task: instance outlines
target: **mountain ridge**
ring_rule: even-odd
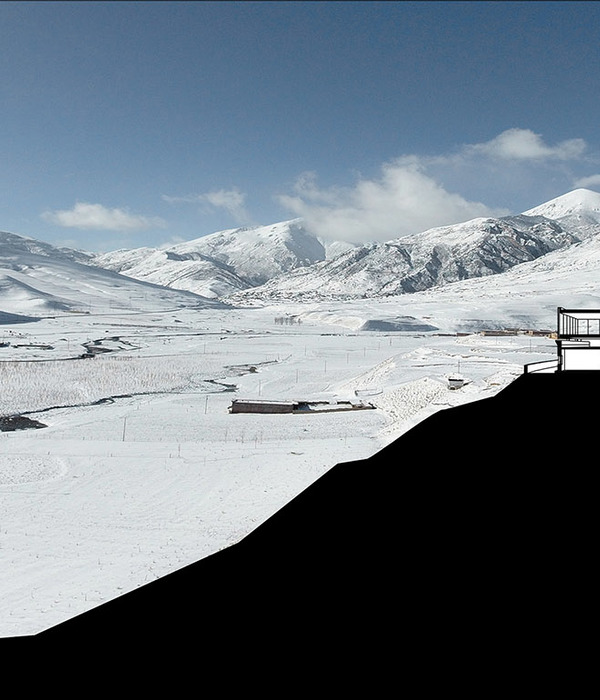
[[[480,217],[458,224],[434,228],[415,234],[381,243],[364,244],[329,261],[322,261],[306,269],[294,271],[271,280],[260,287],[233,294],[229,299],[232,303],[247,303],[280,300],[319,300],[345,297],[364,298],[412,293],[467,279],[503,273],[516,265],[531,261],[558,249],[564,248],[600,234],[600,193],[579,189],[561,196],[526,213],[497,218]],[[557,220],[545,216],[539,211],[554,211],[561,215]]]
[[[587,255],[587,267],[597,265],[595,251],[600,245],[600,193],[579,188],[520,214],[498,218],[480,217],[458,224],[440,227],[384,242],[359,245],[319,241],[306,230],[301,219],[250,228],[231,229],[159,249],[141,248],[97,254],[56,247],[27,236],[4,232],[0,234],[0,292],[6,311],[28,313],[50,307],[74,306],[74,289],[67,290],[65,299],[56,283],[69,278],[97,276],[102,271],[115,275],[109,283],[112,288],[136,282],[187,294],[186,301],[219,301],[231,306],[244,306],[283,301],[314,301],[388,297],[438,289],[469,280],[501,275],[521,266],[539,277],[539,268],[527,268],[533,261],[548,258],[548,264],[563,269],[572,255],[574,270],[582,267],[581,255]],[[331,256],[336,247],[346,250]],[[20,304],[15,301],[27,297],[29,302]],[[557,219],[544,215],[553,212]],[[584,253],[578,251],[585,242]]]
[[[342,254],[330,261],[323,261],[302,270],[296,270],[273,279],[259,287],[232,295],[232,303],[255,299],[321,298],[328,296],[374,297],[411,293],[474,277],[487,276],[503,272],[518,264],[529,261],[555,250],[580,241],[580,237],[563,229],[558,223],[543,217],[520,216],[500,219],[480,218],[461,224],[433,229],[413,236],[380,243],[366,244]]]

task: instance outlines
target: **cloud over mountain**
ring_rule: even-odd
[[[323,239],[355,242],[382,241],[411,234],[444,224],[455,223],[479,216],[487,216],[505,213],[494,210],[479,202],[471,202],[459,195],[448,191],[432,177],[426,173],[423,165],[417,158],[406,157],[384,164],[381,168],[381,176],[376,179],[361,178],[353,187],[319,188],[315,173],[306,173],[297,180],[294,195],[280,195],[279,200],[284,206],[303,219],[308,230]]]

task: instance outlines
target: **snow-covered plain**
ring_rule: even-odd
[[[523,372],[523,364],[554,357],[554,342],[545,337],[457,335],[456,331],[481,310],[472,302],[460,304],[460,292],[443,305],[435,295],[420,294],[386,299],[324,304],[292,304],[232,309],[206,308],[150,309],[126,312],[57,313],[38,322],[0,325],[0,347],[1,415],[24,413],[48,427],[0,433],[0,559],[0,637],[37,633],[238,541],[336,464],[370,456],[431,413],[457,404],[492,396]],[[231,415],[228,410],[233,398],[356,400],[357,395],[377,409],[306,415]],[[360,331],[366,322],[410,316],[439,330],[425,332]],[[554,309],[537,307],[538,316],[522,314],[523,327],[553,328]],[[446,377],[458,371],[467,381],[461,390],[449,390]],[[495,308],[498,325],[511,323],[506,304]],[[91,359],[76,359],[87,347],[105,350]],[[479,329],[495,317],[489,306]]]

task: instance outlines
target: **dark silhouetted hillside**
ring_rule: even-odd
[[[305,653],[307,662],[328,653],[391,659],[405,666],[456,655],[477,666],[508,655],[518,665],[542,649],[553,656],[582,643],[577,628],[591,608],[597,518],[596,453],[600,451],[596,398],[600,389],[600,372],[523,375],[495,397],[437,412],[370,459],[337,465],[238,544],[36,636],[42,641],[66,642],[103,639],[113,649],[115,644],[169,651],[193,646],[201,659],[205,653],[266,661]]]

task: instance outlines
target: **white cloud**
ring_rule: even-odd
[[[424,171],[424,166],[417,157],[406,157],[383,165],[380,179],[361,179],[351,188],[318,188],[315,173],[304,173],[296,182],[294,195],[281,195],[277,198],[281,204],[305,221],[307,228],[321,238],[354,242],[383,241],[419,232],[433,227],[452,224],[478,217],[500,215],[508,212],[491,209],[482,203],[468,201],[458,194],[449,192]]]
[[[574,181],[574,186],[584,188],[598,186],[600,185],[600,174],[596,174],[589,176],[580,178]]]
[[[471,153],[484,155],[493,158],[498,158],[510,160],[542,160],[549,159],[568,160],[576,158],[582,155],[586,148],[586,142],[582,139],[576,138],[563,141],[551,147],[545,143],[540,135],[528,129],[512,128],[503,132],[488,142],[466,146],[462,153],[467,154]]]
[[[132,214],[121,208],[107,208],[100,204],[92,204],[78,201],[72,209],[68,210],[45,211],[41,216],[44,220],[64,227],[91,230],[105,230],[127,232],[165,226],[165,222],[157,216],[153,218]]]
[[[241,192],[236,188],[229,190],[224,189],[200,194],[195,194],[180,196],[174,196],[162,195],[163,200],[173,204],[180,203],[194,203],[208,205],[213,208],[221,208],[227,211],[237,223],[244,224],[248,223],[251,218],[245,207],[246,194]]]

